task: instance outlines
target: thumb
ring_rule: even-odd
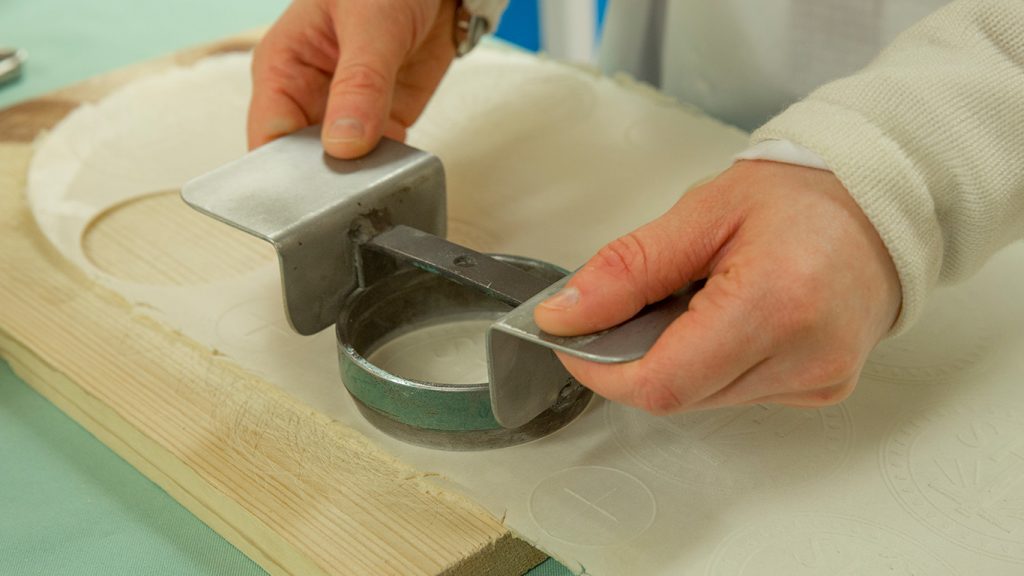
[[[416,28],[411,15],[402,14],[400,10],[383,10],[375,8],[376,2],[355,2],[347,4],[343,14],[334,17],[339,52],[326,106],[321,138],[326,152],[335,157],[350,159],[365,155],[377,145],[387,126],[397,74],[412,46]]]
[[[724,244],[734,228],[723,224],[720,210],[708,210],[707,203],[686,195],[663,216],[605,246],[576,273],[563,289],[537,306],[534,312],[535,321],[542,330],[552,334],[565,336],[591,333],[614,326],[629,319],[647,304],[659,301],[691,282],[706,276],[711,262]]]

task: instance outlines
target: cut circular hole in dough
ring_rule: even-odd
[[[162,285],[192,285],[208,283],[240,276],[274,261],[276,256],[271,245],[199,213],[187,206],[181,199],[177,190],[155,192],[127,200],[101,213],[85,228],[82,239],[84,254],[97,269],[115,278],[139,284]]]

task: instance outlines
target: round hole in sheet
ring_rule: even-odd
[[[383,343],[372,352],[367,359],[371,363],[398,377],[421,381],[454,385],[472,385],[487,382],[486,332],[496,318],[494,314],[481,318],[463,318],[453,321],[430,324],[401,334]]]
[[[240,276],[275,260],[275,254],[271,245],[193,210],[182,201],[177,190],[155,192],[127,200],[103,212],[86,227],[82,239],[84,253],[92,265],[110,276],[134,283],[154,285],[196,285]]]

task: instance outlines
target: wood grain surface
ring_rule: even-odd
[[[362,436],[338,424],[237,367],[217,354],[141,315],[116,294],[90,281],[51,247],[38,231],[25,202],[24,187],[32,140],[82,102],[93,101],[133,78],[220,52],[248,49],[258,36],[257,32],[130,68],[0,111],[0,322],[0,353],[23,379],[272,574],[386,574],[519,575],[544,559],[544,555],[510,533],[500,522],[476,504],[432,484],[417,471],[389,457]],[[112,218],[91,240],[90,254],[106,254],[102,267],[123,267],[141,274],[163,274],[172,283],[182,274],[201,275],[217,270],[218,262],[174,263],[172,271],[148,269],[143,262],[152,255],[134,253],[130,247],[134,220]],[[240,258],[263,259],[265,255],[244,242],[224,238],[228,250],[237,250]],[[192,215],[172,209],[155,210],[171,224]]]

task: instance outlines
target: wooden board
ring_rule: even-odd
[[[0,112],[0,308],[0,352],[18,375],[272,574],[521,574],[544,559],[544,555],[509,532],[502,523],[474,503],[437,487],[415,470],[389,457],[360,435],[336,423],[227,361],[216,353],[138,314],[121,297],[89,280],[63,259],[42,237],[25,203],[24,188],[33,139],[83,102],[94,101],[129,80],[177,64],[188,64],[210,54],[250,48],[259,34],[253,33],[116,72]],[[243,243],[237,249],[257,259]]]

